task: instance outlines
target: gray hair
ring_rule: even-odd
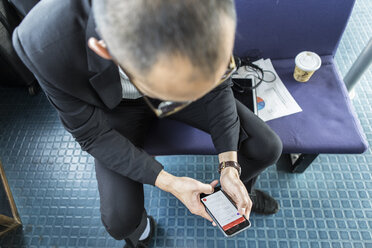
[[[111,55],[121,64],[126,60],[133,61],[134,68],[144,73],[148,72],[156,62],[160,55],[178,55],[185,56],[195,68],[199,68],[201,73],[214,73],[221,62],[221,49],[224,49],[223,44],[222,13],[236,21],[236,16],[234,0],[93,0],[93,11],[97,27],[110,50]]]

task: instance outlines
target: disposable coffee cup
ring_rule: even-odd
[[[294,79],[299,82],[307,82],[311,77],[314,73],[314,72],[320,68],[321,64],[321,59],[319,55],[313,52],[307,51],[305,51],[298,54],[295,59],[295,64],[296,64],[294,72]]]

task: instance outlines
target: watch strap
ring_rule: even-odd
[[[241,167],[238,162],[234,161],[224,161],[219,164],[218,169],[219,174],[221,174],[221,172],[224,168],[229,167],[233,167],[237,169],[240,177],[241,173]]]

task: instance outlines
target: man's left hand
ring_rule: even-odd
[[[239,178],[239,174],[236,168],[231,167],[227,167],[222,170],[221,174],[220,181],[222,188],[230,197],[235,203],[238,208],[238,212],[243,215],[248,219],[249,219],[250,214],[252,206],[252,202],[248,194],[247,190],[245,186]]]

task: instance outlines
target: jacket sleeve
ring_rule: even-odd
[[[233,84],[230,78],[224,82],[220,85],[213,89],[213,90],[203,97],[205,107],[209,124],[210,133],[215,147],[218,153],[229,151],[238,151],[238,147],[240,127],[240,121],[237,112],[235,99],[231,88]]]
[[[47,82],[38,72],[37,68],[30,60],[23,49],[22,45],[18,39],[17,30],[13,34],[13,44],[20,58],[33,73],[39,82],[47,97],[50,102],[57,110],[61,121],[66,130],[71,133],[74,138],[80,145],[82,150],[86,151],[109,168],[114,171],[133,180],[146,184],[154,185],[158,175],[163,168],[161,164],[148,154],[142,149],[135,146],[125,137],[109,126],[105,119],[103,111],[101,109],[86,103],[60,90],[53,86],[52,82]]]

